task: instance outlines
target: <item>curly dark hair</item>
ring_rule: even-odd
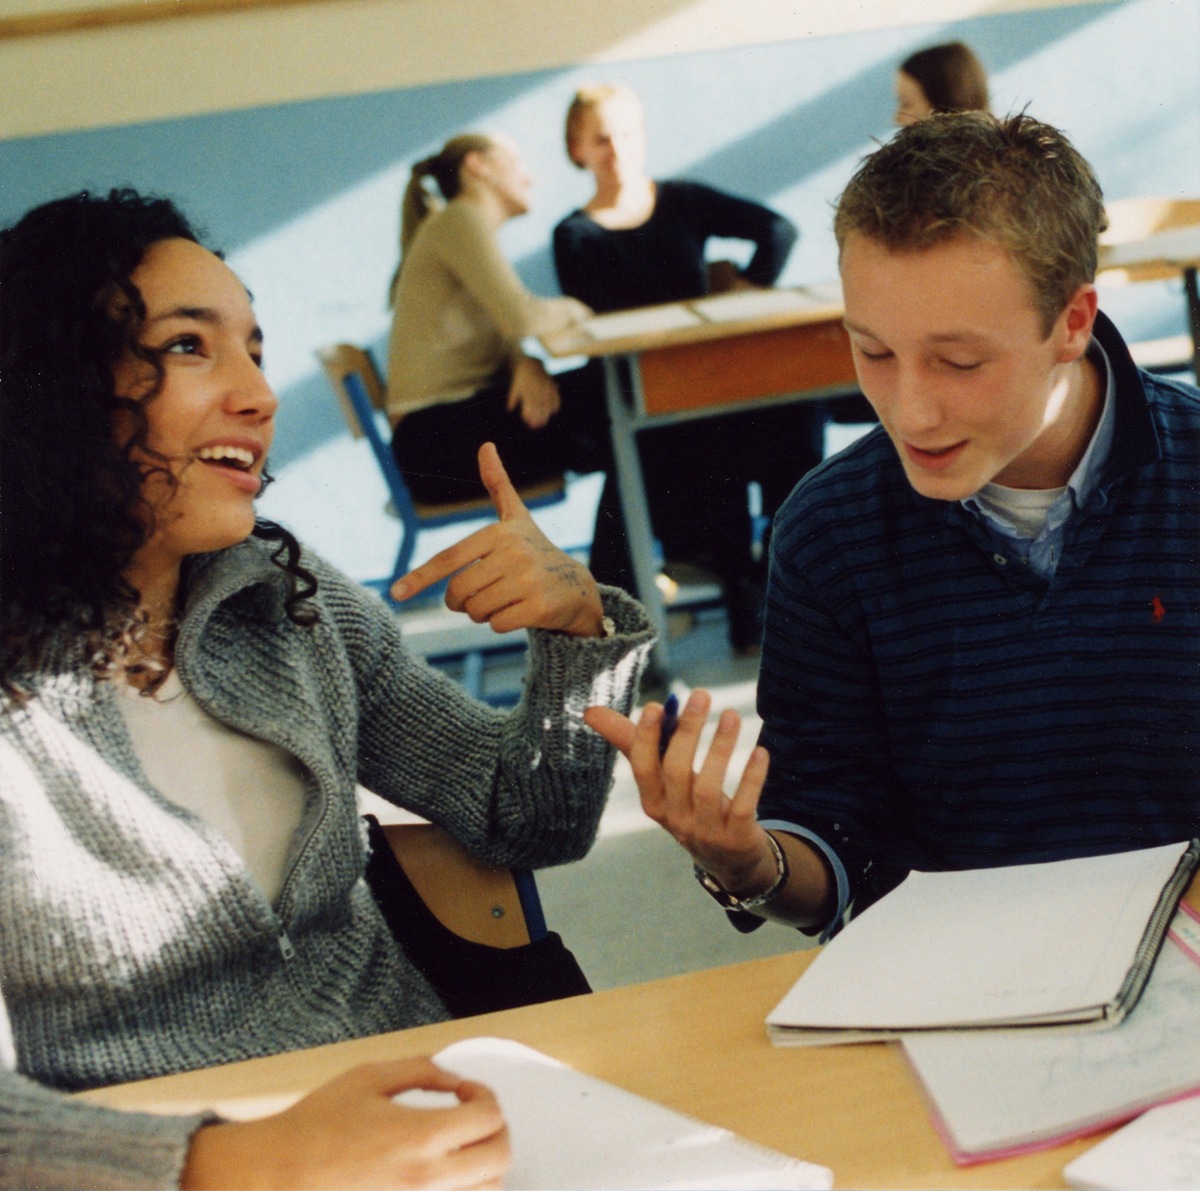
[[[147,445],[145,404],[156,397],[163,377],[161,362],[138,343],[146,308],[131,277],[153,244],[176,237],[199,243],[195,230],[172,201],[119,188],[104,195],[83,192],[39,206],[0,233],[0,687],[10,697],[21,697],[20,672],[41,665],[52,640],[65,630],[81,642],[96,673],[113,673],[140,629],[139,594],[124,574],[153,529],[153,515],[141,492],[148,472],[157,471],[175,482]],[[278,544],[272,558],[288,577],[287,615],[297,624],[313,624],[316,610],[304,601],[316,592],[316,578],[300,564],[300,545],[286,529],[260,518],[252,534]],[[114,364],[128,350],[154,368],[159,380],[142,401],[119,398],[114,389]],[[127,411],[134,432],[119,446],[112,424],[117,410]]]

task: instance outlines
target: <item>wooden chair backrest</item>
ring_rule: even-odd
[[[356,440],[364,437],[366,431],[346,391],[345,379],[348,375],[359,374],[372,407],[382,411],[386,406],[386,392],[371,355],[364,349],[352,344],[340,343],[319,349],[317,354],[337,396],[351,434]],[[422,521],[434,517],[468,519],[472,514],[492,512],[492,502],[486,494],[474,499],[440,502],[417,501],[408,495],[406,486],[406,499],[411,501],[414,512]],[[545,480],[519,487],[518,492],[527,507],[533,508],[561,501],[566,495],[566,475],[557,475]],[[395,482],[403,484],[403,479],[397,474]]]
[[[368,352],[361,348],[347,343],[340,343],[320,350],[318,356],[339,400],[347,423],[354,438],[363,438],[364,430],[356,412],[345,391],[345,379],[347,375],[358,374],[361,378],[369,399],[373,407],[380,410],[385,409],[385,393],[382,381]]]

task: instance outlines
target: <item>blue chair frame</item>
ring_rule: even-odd
[[[319,350],[317,354],[340,402],[347,422],[355,438],[366,437],[387,487],[392,505],[402,524],[402,537],[390,577],[364,582],[391,602],[389,591],[393,581],[409,571],[421,531],[488,517],[494,512],[490,499],[484,496],[474,500],[442,504],[424,504],[414,500],[381,429],[384,388],[373,359],[368,350],[345,343]],[[562,502],[566,495],[566,480],[561,477],[518,490],[526,506],[532,510]]]
[[[486,495],[474,500],[436,505],[419,503],[413,498],[395,460],[383,427],[384,386],[370,352],[356,345],[341,343],[316,352],[337,397],[353,437],[366,438],[386,485],[393,508],[402,525],[401,541],[389,576],[362,581],[364,585],[379,593],[395,609],[402,607],[390,598],[391,585],[411,568],[420,531],[494,517],[494,507]],[[434,663],[461,663],[460,682],[471,695],[498,706],[513,704],[519,696],[519,691],[505,691],[484,696],[484,647],[429,656]],[[536,509],[562,502],[567,494],[565,476],[518,490],[527,508]],[[524,646],[498,637],[486,650],[488,654],[510,653]],[[419,598],[427,602],[440,596],[446,585],[444,581],[426,590]]]

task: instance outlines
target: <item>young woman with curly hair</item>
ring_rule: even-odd
[[[0,580],[0,1187],[97,1186],[497,1185],[509,1158],[504,1122],[492,1094],[417,1059],[352,1070],[276,1116],[231,1124],[208,1115],[155,1117],[101,1110],[63,1093],[411,1026],[449,1016],[445,1006],[394,940],[364,881],[365,846],[354,794],[359,783],[437,823],[492,863],[535,867],[580,857],[590,846],[611,776],[611,749],[566,710],[599,700],[628,708],[650,638],[641,609],[547,543],[522,507],[491,444],[480,450],[480,472],[501,518],[404,578],[407,593],[452,573],[446,602],[497,629],[530,628],[530,671],[521,703],[510,713],[483,707],[406,652],[389,609],[255,514],[278,404],[262,372],[263,337],[244,286],[168,201],[117,191],[50,202],[0,233]],[[431,1113],[394,1104],[391,1095],[412,1085],[455,1092],[459,1105]]]

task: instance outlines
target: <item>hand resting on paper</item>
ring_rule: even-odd
[[[587,568],[553,545],[537,526],[515,490],[492,443],[486,443],[478,450],[480,477],[488,491],[500,519],[441,552],[397,581],[390,590],[394,599],[403,600],[452,575],[444,600],[451,610],[465,612],[475,623],[487,623],[498,633],[527,628],[555,630],[577,636],[598,637],[602,631],[603,609],[598,587]]]
[[[769,767],[768,751],[758,745],[751,753],[732,796],[725,794],[726,775],[740,729],[740,716],[730,708],[721,713],[706,758],[695,768],[700,739],[711,705],[711,695],[702,689],[691,692],[664,755],[659,756],[663,705],[647,703],[637,723],[609,708],[594,706],[585,711],[584,721],[629,759],[645,813],[674,837],[691,857],[725,889],[744,898],[766,891],[776,880],[777,868],[766,830],[757,822],[756,810]],[[823,862],[808,844],[781,831],[772,833],[787,857],[790,877],[781,892],[759,911],[763,916],[802,926],[819,924],[832,913],[832,893]]]
[[[326,1083],[283,1112],[256,1120],[218,1123],[200,1128],[192,1139],[181,1182],[184,1191],[202,1188],[350,1188],[387,1186],[401,1188],[498,1188],[512,1160],[509,1136],[498,1102],[487,1088],[440,1069],[427,1057],[361,1065]],[[392,1098],[411,1088],[452,1095],[457,1102],[448,1107],[416,1107],[394,1102]]]

